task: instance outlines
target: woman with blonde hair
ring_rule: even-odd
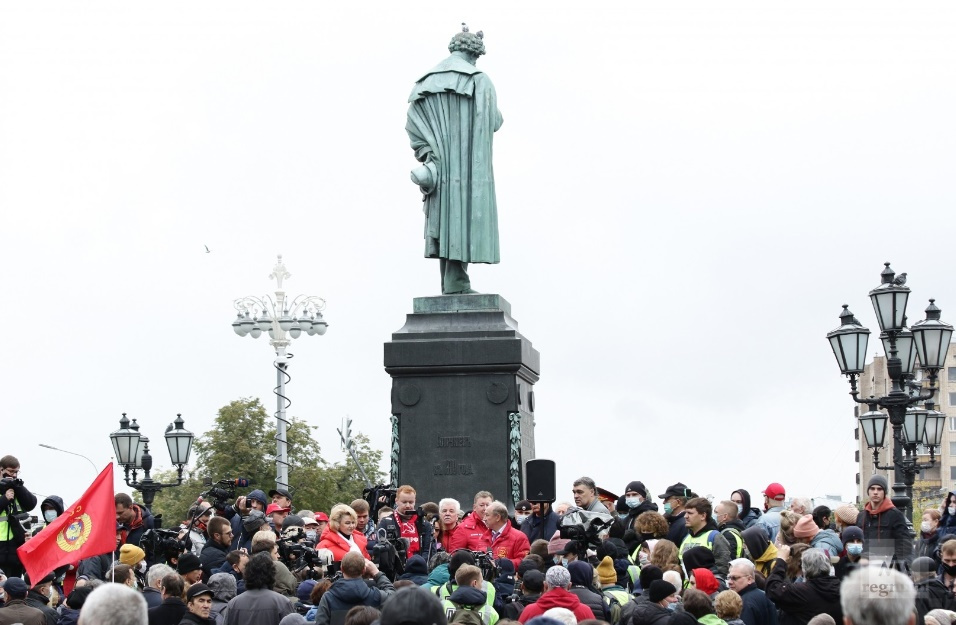
[[[349,505],[339,503],[335,505],[330,512],[328,525],[322,533],[317,549],[327,549],[333,553],[333,562],[339,562],[350,551],[354,551],[363,555],[366,559],[370,559],[367,549],[367,540],[362,532],[355,531],[357,524],[357,514]]]

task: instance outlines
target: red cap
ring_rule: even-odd
[[[327,514],[323,512],[319,511],[318,511],[314,513],[316,521],[321,522],[328,522],[329,518]]]
[[[277,504],[269,504],[266,510],[266,515],[270,515],[276,512],[290,512],[291,509],[287,507],[283,507]]]
[[[785,499],[785,489],[780,483],[770,483],[763,492],[766,497],[773,500],[782,501]]]

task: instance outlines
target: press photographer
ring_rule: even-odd
[[[24,485],[23,481],[19,479],[20,465],[19,460],[10,454],[0,458],[0,568],[10,577],[23,576],[24,570],[16,551],[26,541],[26,532],[21,522],[30,518],[29,512],[37,506],[37,499]]]

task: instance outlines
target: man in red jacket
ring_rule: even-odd
[[[519,617],[519,623],[525,623],[530,619],[543,614],[548,610],[555,607],[565,608],[573,612],[577,621],[596,618],[590,607],[581,603],[577,596],[569,591],[571,583],[570,573],[562,566],[551,566],[547,572],[544,587],[544,592],[538,600],[524,608]]]
[[[480,491],[474,496],[473,511],[463,519],[460,525],[461,531],[465,537],[467,549],[475,551],[485,551],[488,547],[488,529],[484,522],[485,511],[493,501],[493,495],[487,491]]]
[[[524,558],[530,551],[530,544],[526,535],[512,526],[509,519],[507,507],[501,501],[495,501],[485,509],[484,523],[488,528],[486,539],[495,559],[506,558],[513,562],[516,570]]]

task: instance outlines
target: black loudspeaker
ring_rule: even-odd
[[[556,498],[556,465],[554,461],[546,459],[534,459],[526,462],[526,499],[533,502],[554,502]]]

